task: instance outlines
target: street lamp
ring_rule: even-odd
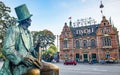
[[[73,60],[75,60],[75,55],[74,54],[75,50],[75,46],[72,51],[73,55]]]
[[[57,34],[57,49],[58,47],[58,38],[59,36]]]

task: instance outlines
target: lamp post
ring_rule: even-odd
[[[75,52],[74,54],[75,50],[75,46],[72,51],[73,51],[73,60],[75,60],[75,54],[74,56]]]
[[[55,43],[58,50],[59,48],[58,49],[59,45],[59,43],[58,45],[59,41],[58,43],[59,35],[54,35],[56,38]]]
[[[58,38],[59,36],[57,34],[57,50],[58,48]]]

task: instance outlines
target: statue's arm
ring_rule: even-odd
[[[15,28],[13,27],[12,27],[8,28],[8,29],[5,36],[4,40],[3,47],[2,51],[6,58],[14,64],[16,65],[20,63],[22,61],[22,57],[19,55],[15,49],[16,35]]]
[[[37,48],[33,46],[32,46],[31,50],[33,50],[31,52],[34,57],[37,58],[38,58],[39,54],[38,56],[39,52],[39,48]]]
[[[37,46],[38,47],[34,47],[32,34],[30,33],[31,44],[29,45],[31,45],[30,48],[31,46],[30,50],[33,57],[38,58],[39,47]]]

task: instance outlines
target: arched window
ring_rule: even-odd
[[[83,40],[83,47],[86,48],[87,48],[87,40]]]
[[[63,43],[63,48],[68,48],[68,40],[64,40]]]
[[[76,40],[76,48],[80,48],[80,44],[79,40]]]
[[[91,42],[91,46],[92,48],[96,47],[96,43],[94,39],[92,39]]]
[[[111,46],[111,40],[112,39],[108,38],[108,46]]]

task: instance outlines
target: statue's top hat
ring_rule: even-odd
[[[26,5],[24,4],[21,5],[15,8],[15,12],[16,12],[18,18],[18,22],[26,19],[31,17],[33,15],[31,14],[30,14],[28,9]]]

